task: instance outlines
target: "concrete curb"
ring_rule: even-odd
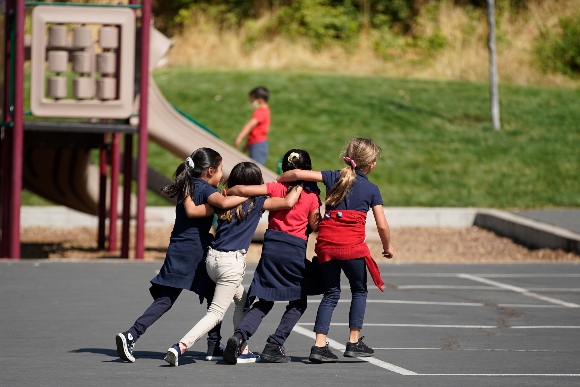
[[[566,229],[541,222],[513,214],[509,212],[491,209],[480,209],[476,216],[473,225],[493,231],[499,235],[507,237],[517,242],[532,248],[544,248],[559,249],[580,254],[580,234],[575,233]]]
[[[542,222],[534,220],[505,211],[493,209],[471,208],[459,208],[385,207],[385,214],[391,228],[414,227],[438,227],[461,228],[476,226],[490,230],[500,235],[532,248],[544,248],[561,249],[580,254],[580,235],[569,230]],[[82,226],[87,227],[97,227],[97,217],[79,212],[63,206],[50,206],[46,207],[22,207],[21,214],[21,227],[42,227],[69,228]],[[174,221],[175,211],[174,207],[147,207],[145,217],[148,226],[157,226],[172,225]],[[380,242],[377,234],[373,214],[369,212],[367,223],[367,241],[372,242]],[[263,241],[263,236],[267,226],[267,213],[263,214],[254,237],[254,241]]]

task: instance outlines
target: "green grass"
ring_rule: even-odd
[[[489,117],[489,93],[487,85],[462,82],[442,82],[395,79],[376,77],[355,77],[277,72],[204,71],[185,69],[165,69],[154,72],[156,82],[169,101],[218,133],[223,140],[232,144],[238,132],[251,115],[246,93],[255,86],[266,85],[271,91],[272,122],[269,140],[271,153],[265,165],[274,171],[280,156],[292,147],[305,149],[311,153],[314,169],[340,169],[345,165],[339,160],[340,149],[354,135],[372,138],[384,151],[370,178],[381,190],[386,206],[427,206],[519,208],[580,207],[580,90],[509,86],[500,86],[502,130],[492,131]],[[171,176],[180,160],[152,143],[149,149],[150,165]],[[148,203],[154,205],[167,203],[150,195]],[[192,151],[199,145],[191,144]]]

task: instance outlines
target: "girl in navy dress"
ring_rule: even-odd
[[[243,309],[246,299],[246,293],[242,284],[246,263],[246,253],[258,224],[263,210],[279,210],[292,208],[298,199],[302,190],[300,186],[293,190],[284,198],[268,198],[264,196],[255,197],[246,201],[227,211],[218,211],[218,222],[215,238],[210,244],[206,260],[206,272],[215,284],[215,290],[212,301],[205,316],[176,344],[169,348],[165,360],[171,365],[178,366],[180,356],[197,341],[221,322],[226,311],[233,299],[235,303],[234,318],[234,329],[243,318]],[[232,170],[227,182],[228,186],[241,185],[258,185],[263,183],[261,171],[257,165],[251,162],[243,162],[236,165]],[[249,353],[247,361],[256,361],[256,357]]]
[[[312,171],[294,170],[283,173],[277,180],[281,182],[300,180],[323,182],[327,189],[325,214],[320,223],[315,251],[319,261],[325,289],[323,298],[318,309],[314,330],[316,338],[309,357],[310,361],[315,363],[336,362],[339,358],[331,352],[326,341],[333,312],[340,297],[340,280],[341,269],[349,280],[352,296],[349,315],[349,324],[350,332],[344,356],[349,357],[366,357],[374,355],[374,351],[363,342],[360,333],[363,323],[366,305],[367,292],[367,268],[377,287],[382,291],[383,282],[377,265],[371,255],[365,240],[365,224],[368,210],[372,209],[379,235],[384,249],[383,256],[391,259],[393,255],[393,248],[390,243],[390,230],[384,214],[382,198],[378,187],[369,181],[367,175],[375,168],[381,149],[369,139],[355,138],[347,145],[343,159],[347,166],[339,171]]]
[[[133,351],[135,343],[148,328],[171,308],[183,289],[190,290],[199,295],[201,303],[205,297],[209,306],[212,300],[214,284],[210,279],[205,268],[205,255],[211,239],[210,229],[213,219],[213,212],[208,213],[206,203],[221,208],[231,208],[248,199],[234,196],[225,197],[215,190],[222,177],[222,158],[219,153],[209,148],[198,148],[176,169],[173,183],[163,188],[161,193],[172,198],[177,198],[175,221],[165,259],[159,274],[151,280],[150,292],[154,300],[141,317],[138,318],[130,329],[116,335],[116,344],[119,357],[126,361],[135,362]],[[208,334],[208,360],[220,356],[224,346],[220,344],[220,326],[218,325]]]
[[[249,299],[258,298],[228,341],[223,357],[228,364],[236,364],[241,350],[248,339],[254,335],[263,319],[271,311],[275,301],[288,301],[288,305],[274,334],[270,335],[260,356],[262,362],[286,363],[291,360],[285,353],[284,344],[292,330],[307,308],[307,295],[321,294],[312,290],[307,269],[310,263],[306,258],[307,237],[311,231],[317,231],[320,218],[320,206],[319,191],[316,183],[306,184],[298,201],[292,209],[270,212],[268,229],[265,233],[261,256],[248,295]],[[272,182],[263,185],[249,186],[235,186],[227,190],[230,195],[248,196],[267,195],[271,197],[284,197],[289,189],[289,183]],[[312,170],[312,164],[308,152],[300,149],[291,149],[282,157],[282,171],[295,169]]]

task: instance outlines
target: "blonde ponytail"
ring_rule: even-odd
[[[337,183],[328,191],[325,203],[326,205],[337,206],[346,196],[356,178],[356,170],[364,170],[372,164],[380,156],[381,148],[376,145],[372,140],[363,138],[353,138],[347,145],[345,150],[343,159],[347,166],[342,169]]]

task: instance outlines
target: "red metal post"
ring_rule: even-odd
[[[8,128],[4,128],[4,137],[2,141],[2,222],[2,235],[1,258],[9,258],[10,234],[11,236],[10,221],[10,203],[11,191],[10,186],[12,170],[10,167],[12,158],[11,146],[12,142],[12,131]],[[5,117],[10,117],[7,113]]]
[[[151,15],[151,0],[142,0],[140,55],[140,77],[139,82],[140,86],[139,127],[138,153],[137,194],[136,251],[136,259],[144,259],[145,215],[147,180],[147,156],[148,134],[147,130],[148,120],[148,97],[149,75],[149,43]]]
[[[114,132],[111,136],[111,146],[110,150],[111,154],[111,173],[110,194],[109,217],[109,237],[108,252],[115,252],[117,249],[117,230],[118,208],[118,191],[119,183],[120,161],[120,134]]]
[[[2,139],[2,181],[1,185],[2,193],[2,231],[1,258],[9,258],[10,232],[10,197],[11,192],[10,187],[12,169],[11,164],[12,156],[11,152],[12,138],[12,130],[6,126],[3,130],[4,135]],[[2,118],[5,123],[13,122],[10,109],[10,80],[11,68],[9,59],[11,54],[10,49],[10,26],[11,22],[6,17],[4,35],[5,39],[4,44],[4,52],[0,53],[4,56],[5,67],[4,78],[4,100],[3,111],[4,115]],[[13,8],[13,1],[8,1],[6,5],[6,10],[5,15],[8,15]]]
[[[14,65],[14,112],[13,119],[14,121],[12,145],[13,143],[12,166],[11,189],[10,207],[12,211],[11,218],[11,230],[9,255],[14,259],[20,259],[20,215],[22,183],[23,141],[23,129],[24,110],[23,106],[24,72],[24,53],[25,1],[16,1],[15,24],[15,50],[14,54],[15,58]]]
[[[97,241],[99,249],[105,249],[105,241],[106,237],[105,232],[106,224],[105,226],[106,216],[106,201],[107,179],[107,151],[108,135],[104,133],[104,143],[100,150],[99,165],[99,173],[100,177],[99,182],[99,191],[98,214],[98,232]]]
[[[132,171],[133,155],[133,134],[125,134],[124,151],[124,163],[123,176],[124,180],[123,189],[123,202],[122,225],[121,250],[121,258],[129,258],[130,234],[131,206]]]

